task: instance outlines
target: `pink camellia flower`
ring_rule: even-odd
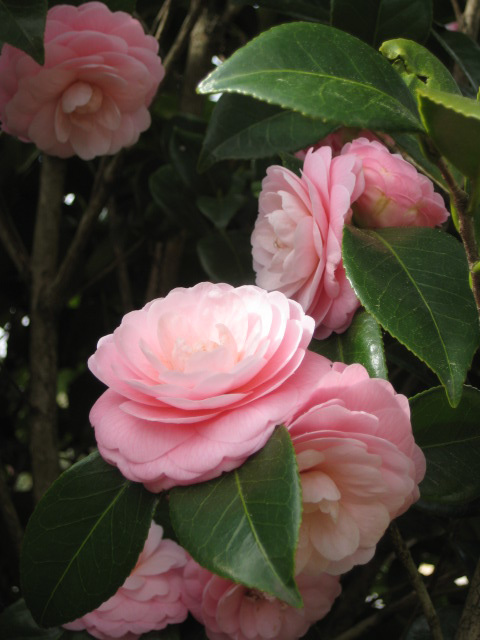
[[[276,426],[292,415],[301,397],[302,380],[310,375],[307,367],[300,367],[315,325],[297,303],[288,299],[280,292],[269,293],[255,286],[232,287],[226,284],[201,283],[190,289],[178,288],[171,291],[168,295],[126,315],[114,333],[100,339],[96,353],[88,360],[91,371],[110,388],[97,401],[90,414],[100,453],[109,462],[116,465],[127,478],[140,482],[153,491],[204,481],[241,465],[246,458],[264,446]]]
[[[0,57],[0,117],[3,131],[35,144],[46,153],[65,158],[76,154],[86,161],[98,155],[114,154],[122,148],[134,144],[150,124],[149,106],[164,75],[164,70],[158,55],[158,42],[151,36],[146,36],[139,22],[124,11],[111,12],[105,4],[98,2],[88,2],[79,6],[57,5],[48,10],[45,34],[45,64],[41,66],[25,53],[7,44],[3,46]]]
[[[256,273],[256,284],[269,291],[278,290],[300,303],[306,313],[314,318],[316,326],[315,338],[325,338],[333,331],[342,332],[349,326],[359,303],[346,277],[342,262],[341,245],[344,224],[350,222],[352,214],[351,204],[358,198],[364,186],[361,162],[353,155],[333,157],[330,147],[322,147],[315,151],[309,150],[305,156],[302,178],[282,166],[272,166],[268,168],[266,177],[263,181],[259,201],[259,213],[251,239],[254,269]]]
[[[390,383],[382,379],[371,379],[363,366],[336,363],[325,373],[329,360],[313,353],[316,358],[320,381],[313,383],[314,393],[287,426],[296,452],[303,492],[303,515],[296,561],[296,570],[315,575],[322,571],[339,574],[370,560],[374,553],[376,545],[392,519],[404,512],[419,496],[418,485],[425,473],[425,457],[413,439],[408,401],[406,397],[396,393]]]
[[[267,594],[230,581],[213,574],[199,565],[194,560],[189,560],[184,571],[184,598],[192,615],[205,626],[207,637],[212,640],[295,640],[303,636],[311,625],[325,616],[341,590],[339,578],[324,573],[314,576],[299,574],[296,579],[304,604],[303,608],[295,608]]]
[[[376,228],[398,226],[416,226],[433,227],[446,221],[449,215],[441,195],[434,191],[432,182],[398,154],[393,154],[378,141],[370,141],[365,138],[359,138],[350,143],[346,144],[341,153],[345,156],[354,155],[361,160],[365,179],[365,189],[357,199],[353,207],[355,220],[360,226]]]
[[[114,638],[121,640],[134,640],[144,633],[165,628],[169,624],[176,624],[184,621],[188,614],[187,608],[183,601],[183,571],[188,559],[186,551],[172,540],[162,539],[163,531],[161,526],[152,523],[144,548],[140,555],[135,568],[120,589],[97,609],[72,622],[62,625],[67,629],[75,631],[86,629],[89,634],[103,640]]]

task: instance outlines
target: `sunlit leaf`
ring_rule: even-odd
[[[229,92],[245,94],[331,123],[379,130],[422,131],[414,101],[407,87],[383,56],[364,43],[346,33],[324,25],[309,23],[290,23],[278,26],[262,34],[234,54],[200,83],[198,90],[202,93]]]

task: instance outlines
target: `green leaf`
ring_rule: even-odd
[[[238,230],[230,231],[216,231],[209,234],[200,239],[197,244],[197,251],[202,267],[213,282],[226,282],[235,286],[254,282],[251,252],[250,233]]]
[[[229,193],[224,196],[221,193],[218,197],[206,196],[199,196],[196,202],[197,206],[204,216],[213,223],[217,229],[221,230],[226,228],[235,215],[246,202],[246,196],[232,189]]]
[[[433,17],[433,11],[432,0],[382,0],[380,10],[378,21],[378,26],[375,43],[377,47],[380,42],[396,37],[403,37],[422,42],[426,40],[429,34]]]
[[[19,2],[15,0],[0,0],[0,42],[5,42],[25,52],[41,65],[44,61],[44,51],[43,40],[47,8],[47,0],[23,0]]]
[[[257,7],[269,8],[281,13],[284,13],[299,19],[312,20],[328,21],[330,12],[329,8],[330,0],[233,0],[233,3],[239,5],[253,5]]]
[[[188,230],[194,234],[201,234],[205,232],[207,224],[195,205],[195,196],[193,192],[188,189],[180,178],[178,173],[172,165],[168,164],[162,166],[150,175],[149,180],[149,184],[150,192],[155,202],[165,213],[175,225]]]
[[[405,37],[413,40],[424,41],[428,36],[432,21],[433,12],[432,7],[432,0],[331,0],[331,24],[355,36],[376,47],[384,40],[395,37]]]
[[[370,376],[387,379],[388,375],[381,331],[379,325],[371,315],[362,309],[356,313],[348,330],[342,334],[334,334],[326,340],[312,340],[309,349],[327,357],[333,361],[343,362],[347,364],[360,363],[366,368]]]
[[[77,618],[96,608],[115,593],[131,572],[143,547],[151,522],[157,496],[145,490],[143,486],[126,480],[115,467],[108,464],[95,452],[66,471],[49,489],[36,508],[26,529],[21,558],[21,577],[23,596],[35,620],[42,626],[59,625]]]
[[[480,138],[480,104],[475,100],[469,98],[432,89],[425,88],[417,91],[420,112],[422,120],[429,135],[442,155],[466,175],[474,180],[480,176],[480,146],[477,142]]]
[[[425,156],[423,149],[418,136],[414,134],[395,134],[395,143],[403,152],[404,158],[412,164],[422,173],[430,179],[441,189],[448,193],[449,188],[437,166],[430,159]],[[463,184],[463,174],[456,169],[453,165],[449,165],[450,170],[455,179],[458,184]]]
[[[288,169],[300,177],[301,176],[301,172],[303,168],[303,161],[296,157],[295,155],[281,152],[279,154],[282,164],[282,166]]]
[[[275,27],[259,36],[234,54],[200,83],[198,89],[201,93],[226,92],[246,94],[333,124],[380,130],[422,131],[414,101],[408,89],[386,60],[369,46],[344,32],[323,25],[310,23],[290,23]]]
[[[471,85],[473,91],[477,93],[480,82],[480,46],[468,36],[460,32],[453,32],[445,29],[441,31],[432,30],[432,34],[444,49],[461,68]]]
[[[239,468],[208,482],[187,487],[176,487],[170,491],[170,505],[172,521],[180,542],[201,565],[221,576],[271,594],[295,607],[302,606],[302,601],[294,580],[294,557],[301,518],[301,490],[295,455],[289,434],[284,427],[278,427],[262,450],[250,458]]]
[[[383,43],[380,48],[380,52],[390,61],[412,91],[418,88],[426,87],[436,89],[455,94],[461,93],[454,79],[446,67],[431,53],[424,47],[410,40],[400,39],[390,40]]]
[[[306,117],[297,112],[283,109],[275,105],[265,103],[247,96],[225,94],[220,98],[211,116],[199,162],[199,170],[205,170],[217,161],[228,159],[236,159],[257,158],[270,156],[280,151],[295,151],[316,143],[333,130],[336,126],[317,119]]]
[[[347,276],[361,302],[380,324],[433,370],[445,387],[452,406],[459,404],[466,374],[479,341],[479,324],[473,296],[468,284],[468,267],[462,246],[455,238],[439,230],[427,228],[390,228],[379,230],[363,230],[347,225],[344,230],[343,259]]]
[[[427,462],[427,470],[425,478],[420,485],[422,502],[453,505],[462,504],[480,497],[480,475],[478,471],[478,461],[480,457],[480,390],[465,385],[461,400],[456,408],[451,408],[442,387],[433,388],[410,399],[412,424],[415,440],[424,452]]]

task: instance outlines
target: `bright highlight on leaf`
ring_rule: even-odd
[[[294,557],[301,517],[301,492],[296,460],[290,437],[285,427],[279,427],[262,450],[250,458],[238,469],[205,483],[183,487],[176,487],[170,491],[170,509],[172,522],[181,545],[185,547],[197,562],[220,576],[269,593],[293,606],[302,606],[302,601],[294,580]]]
[[[237,52],[201,82],[198,88],[200,93],[230,92],[245,94],[327,122],[377,130],[422,131],[413,99],[408,89],[387,61],[369,46],[344,32],[320,24],[292,23],[278,26],[259,36]]]

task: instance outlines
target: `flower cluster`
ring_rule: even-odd
[[[45,62],[42,67],[25,53],[7,44],[3,46],[0,57],[0,119],[3,130],[25,141],[30,141],[46,153],[64,158],[76,155],[85,160],[101,155],[114,154],[122,148],[134,144],[150,124],[149,106],[164,75],[164,70],[158,55],[158,42],[151,36],[145,35],[141,24],[130,15],[122,11],[112,12],[102,2],[88,2],[79,6],[57,5],[48,10],[44,40]]]
[[[176,584],[161,591],[169,607],[157,600],[154,629],[182,613],[181,603],[204,625],[210,640],[260,640],[271,638],[294,640],[302,636],[312,623],[326,615],[340,591],[339,576],[354,566],[368,561],[391,520],[407,509],[418,497],[418,485],[425,472],[425,459],[412,437],[408,401],[385,380],[370,378],[363,366],[335,363],[306,349],[315,326],[299,305],[278,291],[270,292],[255,286],[234,287],[224,284],[201,283],[189,289],[180,288],[126,316],[113,334],[102,338],[89,363],[91,371],[110,387],[92,408],[91,419],[101,454],[131,479],[145,484],[152,491],[204,481],[239,466],[247,457],[262,448],[278,423],[287,425],[298,461],[303,497],[303,518],[296,557],[295,578],[304,601],[303,609],[295,609],[272,596],[216,576],[186,556],[171,555],[174,547],[165,548],[169,561],[157,559],[154,567],[162,567],[162,584],[169,580],[163,573],[182,567],[180,596]],[[139,575],[157,582],[158,575],[141,562],[116,596],[74,625],[113,635],[111,620],[123,621],[115,631],[115,637],[134,638],[136,615],[153,624],[153,618],[144,615],[135,595],[140,587]],[[128,621],[117,607],[120,595],[129,599]],[[353,189],[357,178],[351,170],[349,186]],[[153,586],[145,591],[156,598]],[[356,161],[348,157],[351,169]]]
[[[351,141],[351,130],[340,130],[305,152],[297,154],[303,161],[302,177],[281,166],[270,166],[263,181],[259,201],[259,213],[251,239],[256,283],[267,290],[279,290],[300,303],[306,312],[314,318],[316,326],[315,338],[327,338],[334,331],[340,334],[349,326],[359,303],[346,277],[342,262],[341,247],[343,227],[353,221],[364,227],[421,226],[433,227],[446,221],[449,215],[441,196],[434,191],[432,182],[398,154],[393,154],[371,133],[363,132],[361,137]]]

